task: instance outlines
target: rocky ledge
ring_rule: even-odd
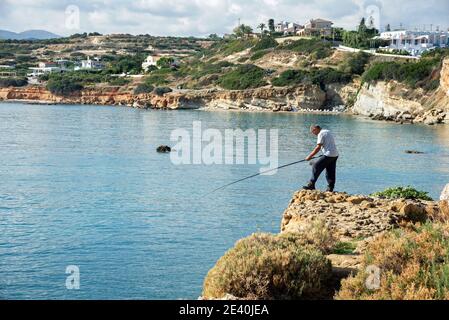
[[[366,196],[357,196],[344,193],[325,193],[318,191],[307,191],[303,190],[294,194],[293,198],[283,215],[281,227],[281,232],[300,232],[315,220],[319,219],[323,220],[334,235],[342,239],[366,239],[408,223],[425,222],[429,216],[437,215],[439,208],[438,203],[426,201],[400,199],[396,200],[373,198]]]

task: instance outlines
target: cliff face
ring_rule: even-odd
[[[295,109],[309,109],[318,110],[323,108],[326,101],[326,93],[317,86],[307,85],[294,88],[262,88],[234,91],[217,90],[177,91],[160,96],[153,94],[145,94],[135,95],[129,92],[122,91],[117,87],[94,88],[86,89],[79,93],[67,97],[55,96],[43,87],[37,86],[30,86],[22,88],[6,88],[0,89],[0,100],[10,100],[39,101],[51,103],[115,105],[125,105],[140,108],[171,109],[196,109],[200,108],[250,110],[285,111],[291,111]]]
[[[371,117],[377,120],[390,120],[400,122],[409,121],[407,122],[425,123],[430,125],[449,121],[449,59],[444,59],[442,67],[439,88],[431,94],[427,94],[421,89],[411,89],[397,82],[380,82],[371,85],[365,84],[361,89],[359,93],[353,109],[354,113]]]

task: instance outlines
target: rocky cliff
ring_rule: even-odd
[[[412,89],[402,84],[393,81],[388,83],[383,82],[379,82],[375,84],[363,84],[353,108],[354,113],[367,116],[377,120],[387,120],[399,122],[406,122],[425,123],[431,125],[445,122],[449,122],[449,59],[444,59],[440,75],[440,84],[438,89],[430,93],[426,93],[423,89]]]
[[[42,86],[30,86],[22,88],[6,88],[0,89],[0,100],[9,100],[38,101],[50,103],[65,103],[70,104],[77,103],[81,104],[124,105],[140,108],[171,109],[191,109],[204,108],[230,110],[230,109],[243,110],[291,111],[295,109],[306,109],[319,110],[325,108],[325,103],[327,99],[326,93],[317,86],[313,85],[305,85],[294,88],[276,88],[268,87],[245,90],[231,91],[211,89],[207,90],[185,90],[168,93],[160,96],[155,94],[145,94],[135,95],[131,92],[122,89],[118,87],[110,87],[90,88],[74,95],[63,97],[52,94]]]

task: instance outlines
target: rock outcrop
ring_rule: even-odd
[[[416,89],[412,89],[400,83],[394,81],[388,82],[378,82],[374,84],[364,84],[360,90],[352,111],[357,114],[368,116],[376,120],[380,120],[393,121],[403,123],[422,123],[431,125],[449,122],[449,58],[446,58],[443,62],[440,74],[440,84],[437,90],[429,93],[420,88]]]
[[[293,88],[278,88],[266,87],[254,89],[229,91],[213,89],[203,90],[184,90],[167,93],[163,95],[149,94],[142,94],[136,95],[119,87],[110,87],[88,88],[70,96],[62,97],[53,94],[41,86],[29,86],[21,88],[6,88],[0,89],[0,100],[36,101],[54,103],[106,105],[124,105],[139,108],[170,109],[194,109],[203,108],[229,110],[289,111],[300,110],[300,109],[317,110],[325,109],[326,93],[315,85],[304,85]]]
[[[281,232],[300,232],[308,227],[311,222],[317,219],[323,220],[335,236],[341,239],[366,239],[408,223],[424,222],[430,216],[435,216],[439,209],[438,203],[415,200],[392,200],[373,198],[365,196],[355,196],[344,193],[325,193],[318,191],[307,191],[303,190],[296,193],[283,215],[281,227]]]

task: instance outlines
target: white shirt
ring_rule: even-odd
[[[338,157],[339,155],[338,151],[336,147],[334,136],[332,134],[329,130],[321,130],[318,136],[317,140],[317,144],[322,146],[321,150],[326,157]]]

